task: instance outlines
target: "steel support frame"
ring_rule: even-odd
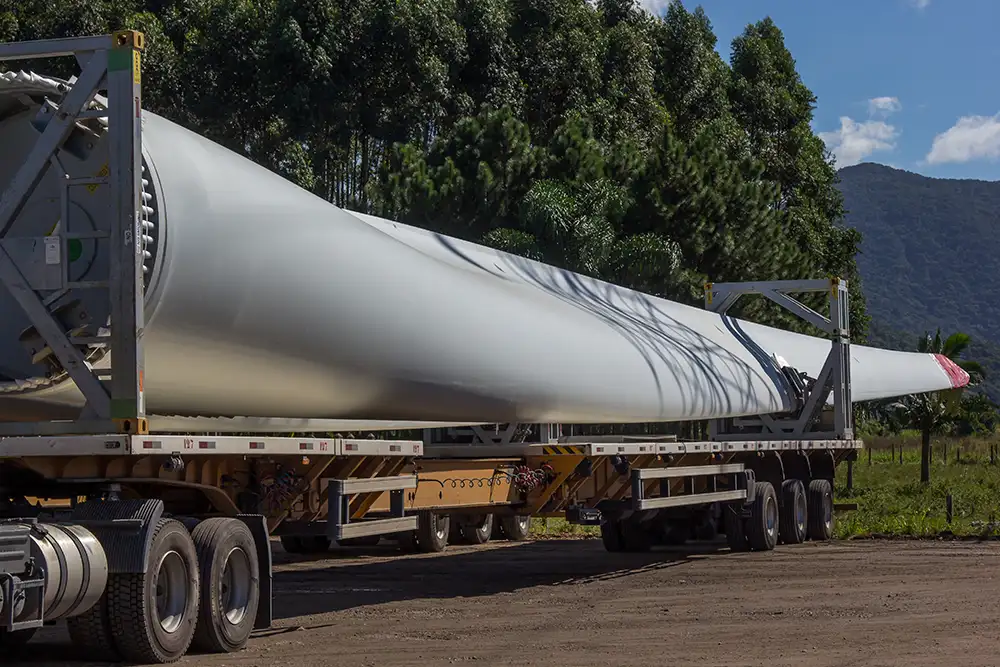
[[[49,309],[55,300],[42,301],[0,244],[0,284],[11,293],[37,331],[86,399],[85,415],[88,432],[143,433],[147,432],[143,391],[144,358],[141,339],[144,326],[143,291],[141,89],[141,53],[145,46],[143,33],[122,30],[111,35],[0,44],[0,61],[75,56],[82,67],[81,73],[42,132],[34,148],[0,198],[0,242],[6,236],[15,219],[48,168],[61,169],[56,154],[81,118],[107,117],[108,127],[110,204],[110,275],[106,288],[110,304],[112,370],[107,382],[97,376]],[[0,424],[0,435],[32,433],[55,435],[78,433],[80,421]],[[100,91],[107,89],[107,110],[87,109]],[[60,232],[65,237],[69,221],[63,220]],[[47,238],[48,243],[63,245],[63,239]]]
[[[327,534],[333,541],[416,530],[418,522],[417,515],[406,515],[404,491],[417,489],[418,480],[416,475],[399,475],[394,477],[354,479],[328,479],[328,513]],[[358,494],[378,493],[389,492],[392,518],[356,521],[351,522],[351,498]]]
[[[548,423],[526,424],[515,422],[491,425],[479,425],[461,428],[455,427],[444,429],[424,429],[423,434],[424,446],[433,446],[442,444],[439,438],[440,431],[444,430],[449,436],[463,436],[471,439],[469,446],[520,446],[550,444],[558,441],[561,435],[561,425]],[[524,436],[524,428],[538,427],[539,435],[536,441]]]
[[[850,369],[849,305],[848,282],[839,278],[756,282],[708,283],[705,287],[705,308],[724,316],[742,296],[750,294],[762,295],[797,316],[824,331],[831,339],[831,349],[823,366],[812,386],[803,396],[794,416],[770,415],[732,420],[711,420],[710,425],[710,438],[717,441],[758,439],[821,439],[854,440]],[[824,316],[792,297],[791,293],[813,293],[826,292],[828,296],[829,316]],[[833,397],[834,420],[832,432],[815,429],[830,393]],[[786,382],[790,391],[795,392],[790,382]],[[775,361],[761,359],[764,364]],[[774,369],[784,376],[776,364]],[[733,430],[732,425],[742,430]]]

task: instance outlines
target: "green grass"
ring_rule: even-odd
[[[919,483],[920,469],[919,437],[914,433],[898,438],[872,438],[865,443],[872,455],[869,466],[867,450],[861,451],[855,464],[853,493],[847,491],[847,463],[839,464],[835,485],[835,498],[838,503],[857,503],[859,509],[837,513],[836,536],[841,539],[869,536],[903,537],[976,536],[1000,535],[1000,441],[976,439],[935,440],[930,485]],[[599,537],[599,530],[595,527],[573,526],[561,518],[541,519],[535,518],[532,527],[532,536],[537,539]],[[946,518],[946,498],[950,493],[953,499],[953,521],[949,524]],[[990,444],[998,447],[997,465],[990,465]],[[903,460],[899,463],[899,451],[902,444]],[[947,449],[947,464],[943,459]]]
[[[951,534],[959,536],[1000,534],[995,522],[1000,518],[1000,465],[990,465],[989,452],[991,442],[983,440],[935,441],[929,485],[920,484],[920,441],[913,437],[893,440],[872,440],[871,466],[868,462],[868,451],[862,451],[854,467],[854,487],[852,493],[847,490],[847,464],[838,466],[835,493],[836,502],[857,502],[859,509],[842,513],[837,518],[836,537],[845,538],[871,535],[929,537]],[[949,524],[946,517],[946,498],[950,493],[953,499],[953,521]],[[902,464],[899,460],[900,443],[903,447]],[[943,462],[946,445],[948,461]]]

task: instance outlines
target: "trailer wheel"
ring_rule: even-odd
[[[503,533],[507,540],[517,542],[525,541],[530,537],[531,519],[531,515],[515,515],[511,516],[501,516],[500,521]]]
[[[815,479],[810,482],[808,493],[808,535],[811,540],[824,541],[832,539],[834,528],[832,487],[828,479]]]
[[[282,548],[287,554],[304,554],[304,547],[301,539],[299,536],[283,535],[279,537]]]
[[[108,605],[108,589],[104,593],[95,605],[82,614],[67,619],[66,623],[69,636],[74,647],[79,649],[82,656],[89,660],[109,662],[115,662],[120,661],[121,656],[116,647],[112,631]]]
[[[185,654],[192,642],[198,617],[200,592],[198,558],[191,535],[180,522],[172,519],[161,519],[155,528],[147,559],[145,573],[114,574],[109,577],[108,598],[111,626],[119,652],[125,661],[139,663],[166,663],[175,661]]]
[[[779,507],[776,493],[771,483],[767,482],[756,482],[754,501],[751,506],[751,515],[747,522],[747,537],[750,548],[755,551],[766,551],[773,550],[777,543],[779,520]]]
[[[746,527],[746,522],[742,515],[742,505],[738,504],[732,504],[723,508],[723,527],[725,532],[727,544],[732,552],[744,552],[749,550]]]
[[[620,529],[622,537],[623,550],[627,552],[636,553],[649,551],[652,546],[652,536],[648,530],[637,521],[633,520],[620,521]]]
[[[302,554],[319,554],[326,553],[330,549],[332,542],[330,538],[324,535],[311,535],[298,538],[302,545]]]
[[[602,520],[600,527],[602,542],[607,552],[616,553],[624,551],[624,547],[620,521],[616,520]]]
[[[193,645],[203,652],[228,653],[240,650],[245,646],[253,629],[259,603],[259,565],[254,538],[246,524],[235,518],[210,518],[197,525],[192,536],[198,554],[201,577],[199,615]]]
[[[782,496],[780,506],[780,518],[779,537],[781,542],[785,544],[799,544],[805,541],[807,534],[807,519],[808,515],[806,494],[803,483],[796,479],[790,479],[782,483]]]
[[[443,551],[447,546],[450,529],[450,516],[438,514],[431,512],[421,512],[418,521],[418,527],[416,537],[419,550],[428,553],[435,553]]]
[[[461,541],[467,544],[478,545],[487,543],[490,539],[493,532],[494,518],[492,514],[486,514],[475,517],[473,520],[461,522],[458,527]]]
[[[345,547],[370,547],[379,545],[382,537],[381,534],[361,537],[349,538],[338,540],[338,545]]]

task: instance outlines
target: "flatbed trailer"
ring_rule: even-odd
[[[470,425],[426,428],[419,439],[377,437],[378,425],[358,426],[368,437],[292,433],[263,429],[250,434],[222,434],[222,422],[198,420],[198,428],[179,432],[173,417],[145,414],[143,390],[141,252],[126,243],[116,247],[104,288],[112,304],[109,372],[99,373],[81,361],[75,340],[6,253],[0,231],[0,285],[15,295],[40,340],[37,356],[56,355],[76,381],[108,399],[90,404],[79,420],[0,422],[0,654],[24,649],[39,626],[65,620],[82,658],[169,664],[191,651],[234,652],[244,647],[252,632],[272,625],[271,538],[293,553],[323,552],[333,545],[370,544],[386,536],[421,551],[441,551],[451,540],[480,545],[492,538],[528,539],[531,517],[565,517],[573,523],[599,526],[607,551],[636,551],[722,533],[736,550],[771,550],[778,543],[830,539],[833,528],[833,478],[838,462],[855,458],[863,443],[854,437],[851,416],[846,284],[838,280],[707,285],[706,306],[722,313],[742,294],[782,295],[793,290],[830,292],[830,317],[822,317],[786,296],[772,299],[826,328],[832,339],[828,363],[816,379],[785,369],[798,398],[796,413],[713,422],[710,439],[689,442],[671,437],[584,437],[559,424]],[[107,117],[111,151],[107,174],[91,180],[111,185],[111,238],[139,238],[142,196],[140,86],[142,34],[126,31],[109,36],[0,45],[0,61],[73,54],[86,66],[90,91],[81,82],[39,128],[38,148],[0,198],[1,231],[34,186],[78,118]],[[71,234],[38,239],[66,283],[59,247]],[[84,110],[82,106],[100,90],[108,91],[104,111]]]

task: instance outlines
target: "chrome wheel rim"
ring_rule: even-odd
[[[227,554],[218,593],[220,606],[228,622],[236,626],[243,621],[246,615],[250,599],[251,573],[249,559],[243,548],[235,547]]]
[[[156,621],[165,633],[173,633],[177,631],[183,620],[188,601],[188,568],[183,558],[177,551],[171,550],[164,554],[160,560],[157,567],[154,581],[155,591],[155,607]]]

